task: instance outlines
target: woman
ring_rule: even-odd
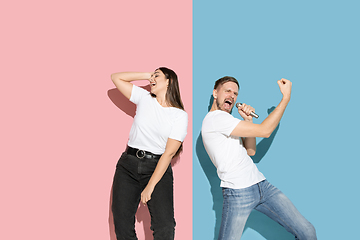
[[[165,67],[157,68],[154,73],[123,72],[111,74],[112,81],[124,96],[137,105],[136,114],[130,132],[127,148],[120,158],[116,167],[113,185],[113,191],[112,208],[117,239],[137,239],[135,231],[135,215],[140,200],[143,205],[147,204],[151,217],[151,228],[153,232],[154,240],[167,240],[174,239],[175,222],[173,204],[173,177],[170,163],[173,157],[177,156],[182,148],[182,142],[186,136],[188,118],[183,106],[180,95],[177,76],[175,72]],[[134,80],[150,80],[151,93],[130,83]]]

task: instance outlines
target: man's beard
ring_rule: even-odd
[[[216,97],[215,101],[217,106],[218,111],[219,110],[221,110],[226,112],[231,113],[232,109],[231,109],[228,111],[227,109],[221,108],[221,106],[219,101]]]

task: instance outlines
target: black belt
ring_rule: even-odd
[[[140,159],[146,158],[147,159],[153,159],[157,160],[160,159],[161,155],[151,153],[151,152],[146,151],[130,147],[131,146],[127,146],[126,151],[126,153],[131,155],[135,156]]]

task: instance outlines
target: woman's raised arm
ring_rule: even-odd
[[[151,72],[118,72],[120,73],[115,73],[111,74],[111,78],[115,85],[118,89],[126,98],[130,99],[133,85],[130,81],[141,80],[149,80],[151,77],[153,73]]]

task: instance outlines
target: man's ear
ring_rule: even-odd
[[[213,96],[215,100],[217,97],[217,90],[215,88],[213,91]]]

